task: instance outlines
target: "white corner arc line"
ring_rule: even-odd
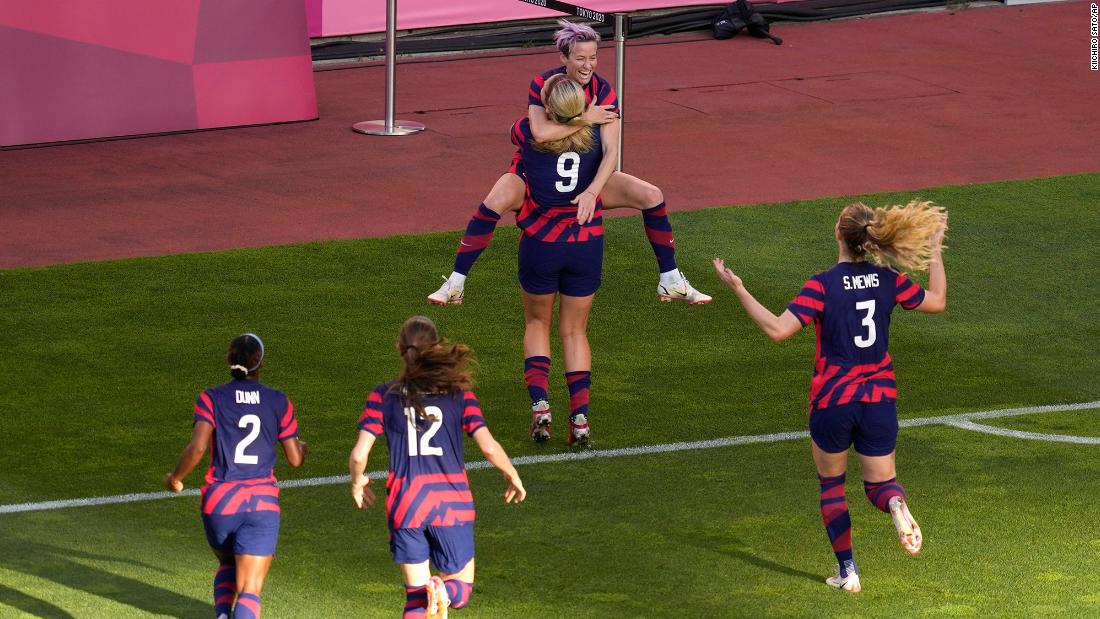
[[[1022,431],[974,423],[969,421],[957,421],[947,425],[962,429],[994,435],[1030,440],[1050,442],[1061,442],[1079,444],[1091,444],[1100,445],[1100,437],[1090,437],[1041,433]]]
[[[751,435],[696,441],[601,450],[591,450],[516,457],[511,460],[516,465],[524,465],[641,455],[708,449],[758,443],[768,443],[795,440],[809,437],[807,430],[756,435]],[[901,420],[899,426],[905,428],[935,425],[945,425],[993,434],[1029,439],[1092,444],[1100,444],[1100,438],[1028,433],[971,423],[971,419],[987,419],[1022,415],[1095,409],[1100,408],[1099,401],[1049,405],[974,412],[943,416],[916,418]],[[0,505],[0,514],[4,514],[149,501],[199,495],[199,490],[192,488],[177,494],[166,491]],[[349,475],[332,476],[279,481],[280,488],[309,487],[349,483]],[[490,462],[482,460],[466,463],[467,471],[491,468]],[[387,471],[375,471],[368,474],[371,479],[385,479]]]

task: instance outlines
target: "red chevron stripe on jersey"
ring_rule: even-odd
[[[406,484],[404,478],[390,477],[387,482],[387,511],[389,523],[392,528],[418,528],[422,526],[437,526],[467,524],[475,521],[474,507],[465,472],[455,474],[419,475]]]
[[[272,477],[268,479],[240,482],[213,482],[203,486],[201,508],[203,514],[228,515],[251,512],[268,511],[279,512],[279,488],[275,483],[275,479]]]

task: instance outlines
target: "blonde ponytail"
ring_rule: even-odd
[[[869,254],[875,262],[881,265],[892,263],[906,270],[915,271],[927,270],[932,248],[930,242],[935,233],[945,224],[946,210],[928,201],[911,200],[907,205],[872,208],[860,203],[850,205],[844,209],[838,222],[838,228],[842,239],[853,257],[862,258]]]

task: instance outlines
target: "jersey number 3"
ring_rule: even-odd
[[[860,323],[867,329],[867,335],[858,335],[853,338],[855,345],[861,348],[867,348],[872,346],[876,340],[876,327],[873,317],[876,303],[874,299],[863,301],[855,303],[856,311],[861,310],[866,312]]]
[[[443,456],[443,451],[442,447],[430,445],[430,440],[439,430],[442,424],[443,412],[438,406],[424,406],[426,415],[434,422],[419,438],[419,449],[417,439],[417,427],[414,421],[417,415],[414,409],[406,408],[408,447],[409,455],[413,457],[420,455],[425,456]]]
[[[561,193],[567,193],[576,189],[579,181],[580,163],[580,155],[575,152],[564,152],[559,157],[557,161],[557,173],[564,180],[560,180],[555,183],[555,189]]]

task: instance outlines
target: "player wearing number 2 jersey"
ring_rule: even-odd
[[[784,313],[778,317],[755,300],[738,277],[719,258],[714,261],[719,277],[732,289],[754,322],[775,341],[783,341],[812,321],[818,337],[811,385],[809,422],[814,461],[818,470],[822,517],[838,563],[837,574],[825,580],[830,585],[854,593],[862,588],[852,551],[850,518],[844,488],[849,446],[854,445],[859,456],[867,499],[877,508],[891,515],[903,548],[912,555],[920,551],[923,535],[909,511],[905,492],[896,479],[895,451],[898,428],[895,377],[887,343],[890,318],[894,305],[927,313],[941,313],[946,307],[947,282],[941,254],[947,219],[946,211],[927,202],[914,201],[904,206],[872,209],[859,203],[844,208],[833,231],[840,252],[837,266],[811,277]],[[893,268],[867,263],[868,253],[880,264],[892,262],[905,269],[930,271],[927,291]]]
[[[276,442],[281,444],[288,461],[294,468],[302,465],[306,445],[298,437],[298,426],[292,403],[284,394],[259,383],[258,378],[264,355],[263,343],[255,334],[243,334],[231,342],[227,358],[234,381],[203,391],[194,406],[192,439],[181,455],[175,469],[166,477],[165,484],[170,491],[179,492],[183,487],[182,481],[200,461],[208,445],[211,450],[210,465],[202,488],[201,513],[208,541],[220,563],[214,578],[213,589],[215,618],[254,618],[260,616],[263,583],[275,552],[280,524],[279,490],[273,472]]]
[[[468,604],[474,580],[474,535],[475,509],[466,474],[463,444],[464,434],[472,437],[489,462],[502,471],[508,486],[504,494],[505,502],[524,500],[526,493],[516,470],[487,427],[476,397],[471,390],[470,351],[464,344],[452,345],[439,339],[435,325],[426,317],[419,316],[408,319],[401,328],[397,347],[406,365],[399,378],[373,389],[358,423],[359,437],[349,459],[353,499],[360,509],[373,505],[375,498],[364,473],[371,449],[379,435],[385,434],[391,459],[386,484],[386,508],[391,550],[403,573],[407,596],[404,617],[447,617],[447,608],[461,608]],[[432,577],[429,561],[441,574]]]

